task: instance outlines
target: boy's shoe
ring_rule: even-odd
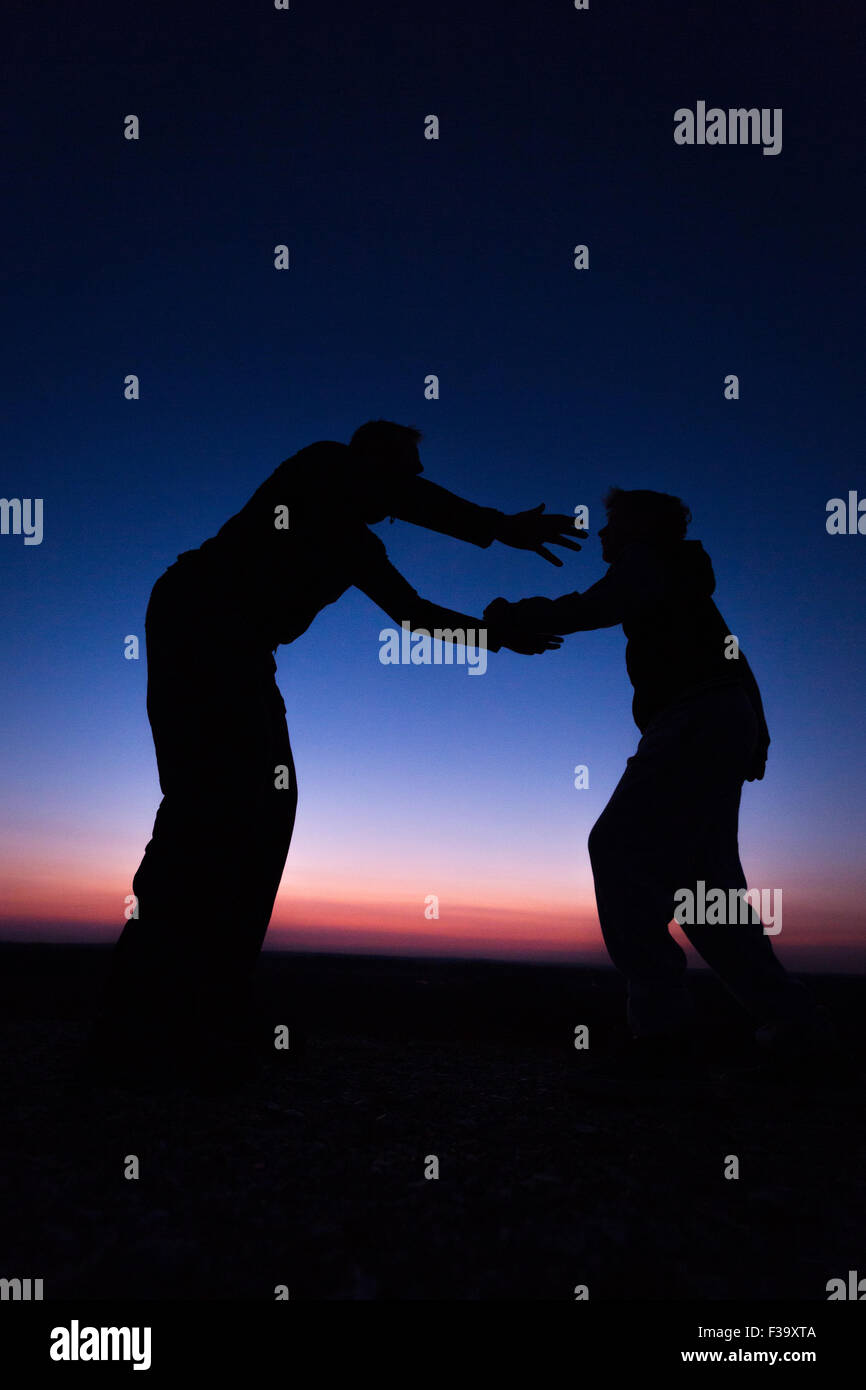
[[[822,1006],[818,1006],[807,1017],[798,1019],[772,1019],[767,1021],[756,1030],[754,1038],[758,1046],[781,1061],[825,1063],[844,1052],[842,1039],[828,1011]]]
[[[797,1090],[818,1094],[838,1084],[848,1086],[858,1078],[858,1068],[849,1055],[841,1035],[827,1010],[819,1005],[811,1015],[797,1022],[786,1019],[770,1019],[755,1031],[754,1040],[757,1046],[755,1059],[741,1066],[725,1069],[719,1078],[726,1086],[768,1088],[786,1091]]]

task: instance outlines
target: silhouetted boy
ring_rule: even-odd
[[[599,532],[608,573],[591,588],[555,599],[533,598],[510,604],[498,599],[484,611],[488,620],[563,634],[622,625],[627,640],[626,665],[634,690],[633,715],[642,737],[606,807],[588,836],[602,936],[612,960],[628,981],[628,1021],[634,1038],[673,1038],[690,1023],[691,1007],[684,980],[687,956],[669,934],[677,890],[723,889],[727,901],[737,900],[737,923],[682,925],[688,939],[746,1009],[763,1025],[755,1037],[769,1047],[803,1049],[825,1033],[825,1024],[805,990],[785,972],[756,914],[740,905],[735,891],[747,888],[738,850],[738,815],[743,781],[763,778],[770,740],[758,687],[744,654],[736,652],[726,623],[712,600],[715,581],[710,559],[699,542],[684,539],[691,514],[679,499],[662,493],[613,489],[606,496],[607,522]]]

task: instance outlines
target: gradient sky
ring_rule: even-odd
[[[4,579],[1,936],[112,939],[160,797],[145,707],[146,662],[123,659],[124,636],[140,635],[151,585],[178,554],[210,537],[282,459],[317,438],[345,440],[362,420],[382,416],[421,427],[426,475],[476,501],[506,509],[588,506],[594,534],[607,486],[652,487],[684,496],[717,572],[717,601],[760,681],[773,742],[766,781],[745,788],[740,841],[749,883],[784,891],[783,960],[800,967],[862,969],[866,737],[863,713],[866,536],[828,536],[826,500],[866,486],[862,447],[862,247],[855,199],[863,181],[858,37],[853,6],[595,3],[584,13],[565,3],[292,3],[292,8],[158,4],[19,9],[10,28],[6,160],[3,496],[44,498],[43,544],[0,535]],[[268,944],[596,958],[600,947],[585,839],[636,744],[619,630],[579,635],[548,656],[493,655],[483,678],[458,667],[382,667],[377,658],[385,616],[354,589],[277,657],[301,785],[299,817]],[[604,573],[595,536],[559,570],[498,544],[486,551],[401,523],[377,527],[393,560],[425,597],[474,613],[492,598],[583,589]],[[783,108],[783,151],[676,146],[675,108],[707,104]],[[574,244],[590,245],[590,271],[573,270]],[[123,400],[123,377],[140,375],[141,401]],[[141,117],[140,141],[122,139],[126,114]],[[440,375],[441,399],[423,399],[425,374]],[[273,246],[285,242],[292,269],[273,269]],[[574,764],[589,765],[590,789],[573,789]],[[422,138],[427,113],[441,119],[439,142]],[[729,372],[740,375],[740,401],[722,398]],[[429,893],[440,896],[440,920],[423,918]]]

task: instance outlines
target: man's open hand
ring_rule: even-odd
[[[496,538],[514,548],[532,550],[554,565],[561,567],[563,561],[546,549],[546,544],[555,544],[574,551],[580,551],[581,547],[574,539],[575,534],[584,540],[589,533],[584,530],[575,530],[574,518],[563,514],[545,514],[545,503],[526,511],[505,516]]]

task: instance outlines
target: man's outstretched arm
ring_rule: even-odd
[[[393,505],[396,517],[486,548],[495,540],[516,548],[532,550],[556,566],[562,566],[562,561],[545,548],[551,543],[576,552],[582,549],[574,537],[585,538],[586,532],[574,530],[574,518],[564,514],[545,514],[544,503],[525,512],[510,514],[475,504],[422,477],[414,477],[403,486]]]
[[[413,631],[423,630],[431,634],[435,629],[443,633],[443,639],[463,645],[479,646],[479,632],[485,631],[487,650],[498,651],[503,646],[524,654],[534,654],[559,647],[561,642],[556,636],[537,632],[528,626],[519,630],[502,628],[498,625],[439,605],[422,598],[389,560],[382,547],[381,554],[373,554],[363,563],[354,583],[398,625],[408,621]]]

